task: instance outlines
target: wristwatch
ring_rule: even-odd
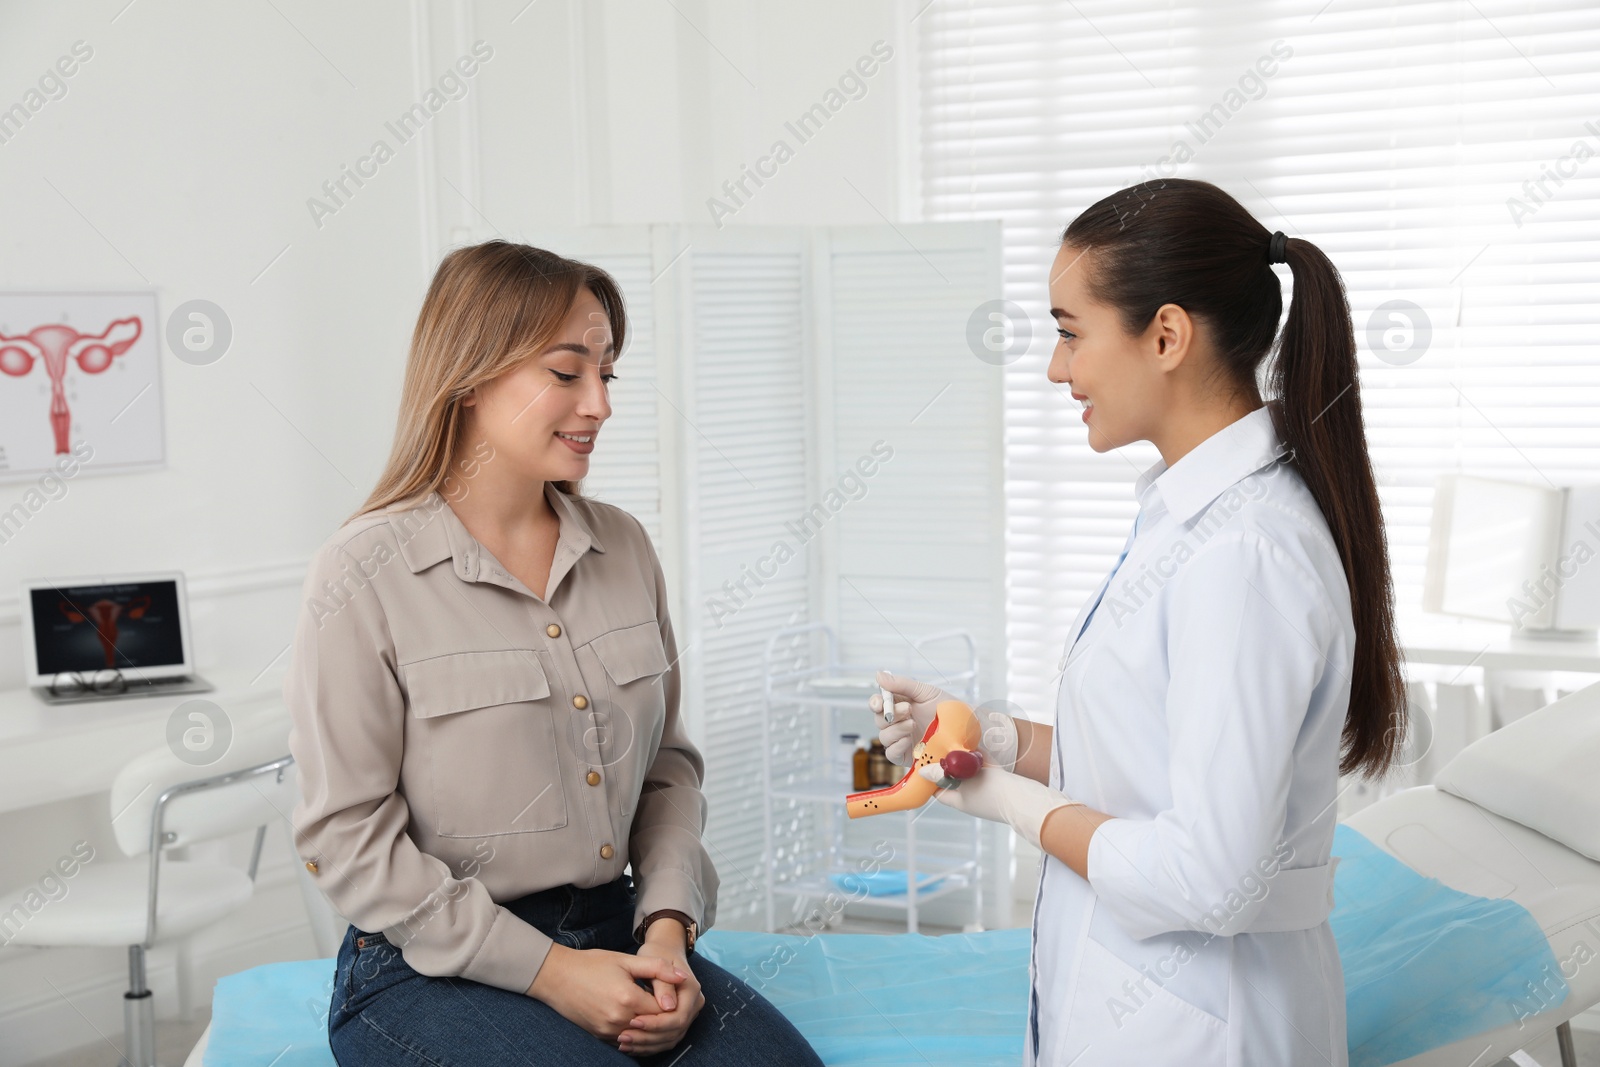
[[[693,952],[698,934],[698,924],[692,917],[680,911],[671,909],[663,909],[648,914],[635,931],[636,943],[643,944],[649,927],[656,920],[662,918],[672,918],[677,920],[684,926],[686,951]]]

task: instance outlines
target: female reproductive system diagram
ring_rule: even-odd
[[[156,296],[150,291],[116,293],[0,293],[0,481],[39,477],[69,452],[90,472],[160,467],[165,462]]]

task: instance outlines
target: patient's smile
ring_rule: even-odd
[[[558,431],[554,434],[576,452],[586,455],[593,451],[593,445],[596,433],[579,434]]]

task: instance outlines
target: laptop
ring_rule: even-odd
[[[39,699],[54,704],[211,691],[214,687],[194,672],[184,578],[179,571],[124,576],[106,576],[64,581],[30,580],[23,583],[20,600],[28,685]]]

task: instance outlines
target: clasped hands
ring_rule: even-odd
[[[706,1002],[699,983],[687,961],[684,926],[669,917],[651,923],[644,944],[633,954],[598,949],[578,950],[555,943],[528,992],[587,1031],[632,1056],[647,1056],[676,1047]],[[642,989],[637,980],[649,980],[653,991]]]
[[[981,727],[980,753],[984,765],[975,776],[936,793],[938,802],[976,817],[1007,824],[1035,847],[1040,847],[1044,820],[1056,809],[1077,804],[1071,798],[1032,778],[1014,773],[1018,748],[1018,734],[1012,717],[996,710],[975,708]],[[888,758],[898,765],[911,765],[913,749],[935,717],[937,706],[942,701],[960,699],[930,684],[880,671],[876,683],[895,697],[892,722],[885,712],[882,698],[876,694],[868,699]],[[918,773],[937,784],[947,780],[937,763],[922,767]]]

